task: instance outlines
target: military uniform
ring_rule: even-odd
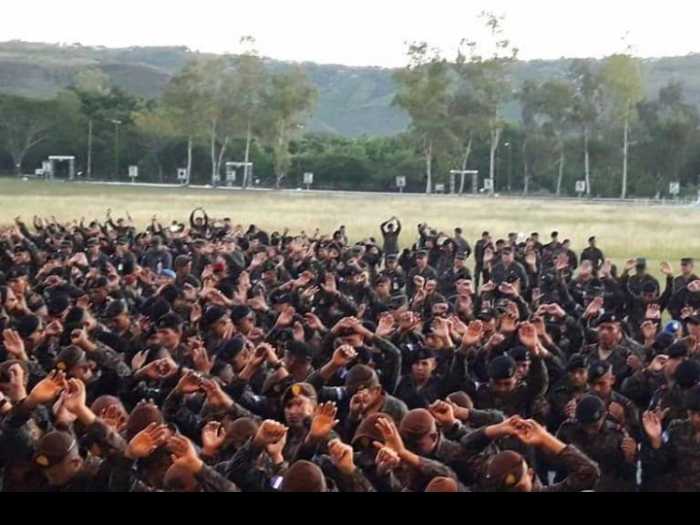
[[[695,492],[700,491],[700,443],[689,420],[673,420],[664,436],[661,448],[655,449],[646,442],[642,448],[643,469],[645,481],[658,490],[680,492]]]

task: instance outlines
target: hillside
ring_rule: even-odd
[[[157,97],[170,78],[197,54],[184,47],[135,47],[120,49],[76,45],[67,46],[13,41],[0,44],[0,91],[36,97],[48,97],[70,84],[76,72],[85,67],[97,67],[109,75],[114,84],[134,94],[147,98]],[[395,87],[392,77],[392,70],[376,67],[353,67],[304,63],[304,67],[321,94],[310,125],[311,130],[348,136],[369,135],[390,135],[404,130],[409,122],[407,115],[391,105]],[[659,88],[670,80],[680,80],[684,84],[688,101],[700,107],[700,53],[686,56],[643,60],[646,93],[653,96]],[[553,61],[538,60],[518,63],[513,72],[517,84],[526,79],[545,79],[563,75],[570,60],[561,59]],[[269,68],[285,68],[287,64],[267,58]],[[517,119],[517,109],[511,108],[509,118]]]

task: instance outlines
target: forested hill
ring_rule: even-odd
[[[170,78],[198,54],[183,47],[136,47],[116,49],[75,45],[67,46],[12,41],[0,44],[0,92],[47,98],[71,83],[77,71],[86,67],[97,67],[110,76],[113,83],[131,93],[147,98],[158,97]],[[391,106],[395,87],[391,70],[377,67],[354,67],[305,63],[302,65],[319,90],[320,95],[310,126],[312,130],[349,136],[370,135],[391,135],[404,130],[410,120],[402,111]],[[671,80],[682,81],[688,101],[700,107],[700,53],[686,56],[643,60],[646,93],[654,96],[659,88]],[[526,79],[545,80],[562,76],[570,62],[566,59],[551,61],[538,60],[518,63],[514,71],[516,85]],[[265,60],[271,69],[285,68],[286,64],[278,61]],[[518,119],[517,108],[511,107],[509,118]]]

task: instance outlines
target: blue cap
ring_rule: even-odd
[[[176,274],[173,270],[167,269],[162,269],[159,275],[162,276],[170,278],[176,278]]]
[[[675,320],[670,322],[665,326],[664,332],[671,334],[678,332],[681,328],[682,326],[680,322]]]

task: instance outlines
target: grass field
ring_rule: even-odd
[[[691,256],[700,257],[700,238],[698,231],[700,208],[621,206],[567,202],[507,199],[475,199],[444,196],[348,194],[295,192],[225,191],[196,189],[127,187],[1,179],[0,184],[0,224],[6,225],[19,215],[30,223],[32,215],[55,216],[63,222],[82,217],[104,219],[106,208],[112,208],[114,217],[125,216],[127,209],[139,225],[145,225],[154,213],[163,221],[175,219],[185,221],[194,207],[203,206],[212,217],[230,217],[236,223],[247,225],[253,223],[270,230],[289,227],[291,232],[312,231],[318,226],[323,233],[330,233],[341,224],[345,224],[351,240],[359,240],[371,235],[380,238],[379,223],[395,214],[403,221],[402,245],[407,246],[415,241],[417,223],[425,222],[449,234],[456,225],[462,227],[471,245],[485,229],[497,238],[506,236],[509,231],[527,233],[538,230],[542,239],[547,239],[551,230],[558,230],[563,238],[571,238],[574,251],[581,252],[589,235],[596,235],[601,249],[618,264],[629,257],[647,256],[650,271],[658,275],[659,262],[669,259],[677,272],[680,257]]]

